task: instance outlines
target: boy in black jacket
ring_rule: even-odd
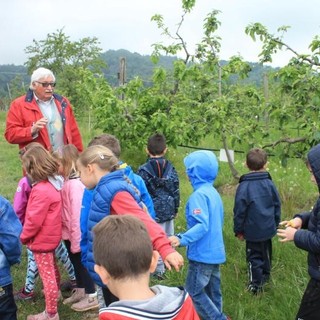
[[[306,212],[295,215],[293,219],[289,221],[284,221],[279,223],[287,228],[283,229],[278,229],[278,236],[282,238],[281,242],[294,241],[294,244],[299,248],[308,251],[308,272],[311,278],[309,282],[302,298],[298,312],[295,319],[299,320],[316,320],[320,319],[320,197],[319,197],[311,212]],[[309,151],[307,158],[307,166],[311,174],[311,181],[317,185],[320,191],[320,144],[318,144]]]
[[[248,265],[248,272],[249,278],[248,289],[251,293],[256,294],[262,291],[263,286],[270,278],[272,250],[272,237],[276,235],[278,225],[280,221],[281,209],[281,204],[279,195],[270,175],[266,170],[267,159],[267,155],[264,150],[257,148],[253,148],[248,153],[246,159],[246,164],[251,172],[241,176],[238,188],[236,192],[234,208],[234,231],[236,236],[241,240],[246,240],[246,257]]]

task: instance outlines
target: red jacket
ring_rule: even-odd
[[[61,218],[62,202],[60,192],[48,181],[40,181],[32,187],[28,202],[23,230],[20,236],[21,242],[26,245],[31,251],[38,252],[47,252],[54,251],[60,242],[62,235],[62,223]]]
[[[51,150],[51,145],[47,129],[45,128],[39,131],[39,135],[34,140],[31,134],[31,128],[34,123],[43,117],[40,109],[37,104],[32,90],[29,90],[26,95],[16,98],[11,104],[7,115],[6,124],[5,137],[8,142],[12,144],[19,144],[19,150],[31,142],[40,142],[47,150]],[[56,94],[53,94],[54,100],[61,116],[64,127],[64,140],[65,144],[74,144],[81,153],[83,149],[82,141],[78,126],[71,107],[70,103],[66,98]]]

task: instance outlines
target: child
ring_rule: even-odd
[[[148,162],[139,167],[137,172],[143,179],[152,198],[155,210],[155,221],[161,226],[168,236],[172,236],[174,233],[174,219],[177,215],[180,202],[179,181],[177,173],[171,162],[164,158],[167,150],[165,137],[161,134],[156,133],[149,138],[146,151],[147,151],[149,157]],[[155,276],[162,280],[165,269],[164,264],[160,258],[156,271]]]
[[[71,144],[61,147],[53,153],[54,158],[59,162],[59,174],[64,177],[65,182],[61,191],[62,203],[62,238],[67,248],[70,259],[74,267],[76,278],[77,287],[73,291],[71,296],[63,301],[64,304],[72,304],[71,308],[76,311],[86,311],[98,308],[97,294],[96,292],[94,283],[85,267],[81,264],[80,237],[81,239],[80,222],[80,215],[82,198],[84,190],[84,186],[81,182],[76,167],[76,162],[79,156],[79,152],[75,146]]]
[[[101,134],[101,135],[93,138],[88,145],[89,146],[97,145],[101,145],[106,147],[110,149],[119,160],[120,169],[123,169],[125,174],[128,178],[130,183],[132,181],[133,186],[137,188],[140,193],[141,199],[145,205],[151,217],[155,218],[155,214],[153,202],[151,197],[148,191],[144,181],[139,175],[135,174],[130,166],[126,163],[120,160],[121,150],[120,142],[115,136],[108,134]]]
[[[58,169],[58,164],[44,147],[40,146],[36,146],[26,151],[22,158],[23,167],[26,173],[30,178],[33,184],[27,206],[24,226],[20,238],[22,243],[26,245],[33,253],[43,285],[45,297],[45,311],[36,315],[29,315],[26,320],[59,320],[59,316],[57,310],[57,305],[59,293],[60,274],[56,262],[54,252],[61,240],[62,231],[61,220],[61,196],[60,191],[62,187],[62,177],[56,176]]]
[[[200,150],[190,153],[184,160],[187,174],[194,191],[188,200],[186,206],[186,218],[188,230],[184,233],[169,238],[173,246],[187,246],[187,253],[189,265],[186,282],[186,289],[189,293],[192,299],[200,318],[206,320],[222,320],[229,319],[222,311],[222,298],[220,286],[220,264],[224,263],[226,259],[222,230],[223,230],[224,211],[222,200],[219,194],[213,185],[218,173],[218,163],[216,157],[212,152]]]
[[[142,208],[140,198],[133,187],[127,181],[122,170],[118,170],[118,160],[108,148],[99,145],[89,147],[81,154],[77,162],[77,167],[80,174],[80,179],[88,189],[94,189],[92,202],[87,223],[88,228],[87,233],[87,247],[86,266],[94,280],[99,286],[103,286],[99,277],[94,271],[94,262],[92,250],[92,227],[106,216],[112,214],[123,214],[128,212],[140,218],[146,225],[155,249],[159,251],[162,256],[165,260],[167,267],[171,270],[170,263],[177,271],[183,264],[183,259],[181,255],[172,248],[165,234],[162,230]]]
[[[310,279],[301,301],[299,309],[295,319],[318,320],[319,318],[320,302],[320,262],[319,258],[320,252],[320,198],[319,196],[311,212],[306,212],[295,215],[293,219],[289,221],[284,221],[279,224],[286,226],[286,229],[278,229],[277,235],[282,238],[281,242],[294,241],[294,244],[299,248],[308,252],[308,272],[311,279]],[[320,144],[318,144],[309,151],[307,158],[307,167],[311,174],[311,181],[316,184],[320,191]]]
[[[182,288],[173,288],[157,285],[153,287],[149,288],[150,273],[155,269],[159,255],[157,251],[153,251],[152,244],[147,230],[144,224],[137,218],[129,214],[121,216],[109,216],[100,221],[93,229],[94,237],[94,258],[96,263],[95,269],[106,286],[119,298],[120,302],[114,302],[107,308],[100,310],[99,320],[110,319],[164,319],[199,320],[188,293]],[[107,243],[118,243],[115,245],[106,246]]]
[[[149,194],[145,184],[142,178],[138,175],[134,173],[130,166],[120,160],[121,149],[119,140],[115,136],[108,134],[102,134],[96,137],[95,137],[89,142],[88,146],[101,145],[109,148],[118,159],[120,167],[128,178],[128,183],[132,183],[133,186],[137,189],[140,194],[142,200],[148,210],[149,214],[154,218],[155,216],[153,204],[152,200]],[[87,240],[87,222],[92,199],[93,191],[91,190],[85,189],[82,201],[82,206],[80,219],[81,229],[81,253],[82,263],[86,266]],[[119,300],[110,292],[108,298],[105,288],[105,298],[102,297],[102,290],[98,285],[97,290],[98,299],[100,303],[100,308],[105,306],[105,302],[109,303]]]
[[[16,320],[17,318],[16,312],[18,311],[14,300],[12,280],[10,269],[12,265],[20,262],[21,249],[21,245],[19,237],[22,229],[21,224],[8,200],[0,196],[0,262],[0,320]]]
[[[253,148],[248,153],[246,157],[246,164],[251,172],[241,176],[238,188],[236,192],[234,207],[234,231],[236,236],[241,240],[246,240],[246,258],[248,266],[249,282],[247,288],[252,294],[257,294],[263,290],[263,286],[270,278],[272,252],[272,238],[276,233],[277,227],[280,221],[281,207],[280,197],[270,175],[266,170],[267,160],[267,155],[264,150],[257,148]]]
[[[15,300],[29,300],[34,298],[35,294],[34,290],[36,278],[38,277],[38,269],[35,260],[31,251],[27,248],[27,274],[24,287],[14,294]],[[31,192],[31,180],[27,175],[20,179],[13,201],[13,206],[16,213],[22,225],[24,225],[25,215],[29,196]],[[68,252],[63,242],[61,242],[55,251],[56,257],[61,261],[65,268],[69,276],[70,281],[69,282],[73,285],[75,282],[75,278],[74,269],[72,264],[69,258]],[[19,150],[19,154],[21,158],[25,152],[31,148],[35,146],[41,146],[41,144],[33,142]],[[59,287],[62,288],[63,284]]]

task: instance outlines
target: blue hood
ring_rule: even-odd
[[[199,150],[191,153],[184,159],[184,163],[186,168],[186,172],[193,187],[196,188],[204,183],[208,183],[213,184],[217,176],[219,165],[216,157],[214,153],[210,151],[203,150]]]

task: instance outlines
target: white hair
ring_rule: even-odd
[[[33,87],[32,83],[36,81],[38,81],[43,78],[52,77],[54,82],[55,82],[55,77],[52,71],[48,69],[41,67],[40,67],[33,72],[31,76],[30,88],[32,89]]]

